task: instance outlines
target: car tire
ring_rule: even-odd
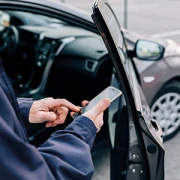
[[[162,87],[161,89],[154,99],[151,105],[151,109],[152,115],[155,120],[157,120],[163,131],[163,140],[165,141],[170,139],[176,135],[179,131],[180,127],[180,82],[178,81],[172,81]]]

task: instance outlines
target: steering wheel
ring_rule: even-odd
[[[4,52],[5,51],[6,51],[10,54],[13,54],[11,53],[15,52],[15,50],[17,46],[19,39],[19,34],[17,28],[15,26],[11,25],[12,26],[4,27],[4,28],[0,33],[0,54]]]

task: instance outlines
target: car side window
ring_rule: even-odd
[[[111,8],[108,4],[105,4],[103,10],[102,14],[103,13],[107,15],[105,16],[104,16],[109,30],[110,30],[112,37],[116,45],[117,47],[118,45],[119,52],[121,59],[125,66],[127,58],[126,51],[126,47],[123,35],[121,31],[121,29],[120,24],[119,24],[115,15],[113,17],[112,14],[113,12]]]

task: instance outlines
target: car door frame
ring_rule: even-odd
[[[93,11],[92,17],[98,29],[107,48],[117,73],[127,105],[127,110],[129,122],[134,122],[134,126],[136,130],[136,133],[138,141],[139,148],[142,158],[142,165],[139,169],[139,174],[136,171],[134,164],[123,174],[125,174],[123,177],[122,173],[118,173],[118,166],[115,174],[114,179],[128,179],[128,180],[132,178],[137,180],[142,179],[150,179],[152,180],[159,179],[157,180],[164,179],[164,151],[162,147],[162,143],[160,139],[154,137],[159,136],[158,132],[160,128],[159,127],[155,130],[154,130],[157,125],[153,126],[150,119],[147,120],[147,118],[151,118],[150,116],[144,117],[143,110],[141,102],[141,97],[143,97],[142,91],[139,93],[137,89],[139,89],[138,82],[134,71],[133,70],[133,66],[131,62],[128,65],[130,71],[129,76],[132,76],[132,82],[130,82],[125,71],[124,65],[120,56],[118,52],[118,48],[113,38],[108,26],[105,18],[109,18],[111,17],[106,17],[108,13],[102,8],[105,8],[105,5],[108,6],[116,20],[119,27],[119,33],[122,33],[120,26],[116,17],[110,6],[106,0],[98,0],[94,2]],[[160,159],[154,159],[154,162],[150,160],[151,155],[155,153],[159,154],[162,164],[158,170],[160,171],[154,170],[153,164],[156,164],[155,168],[160,164],[156,161]],[[148,128],[146,121],[150,121]],[[115,144],[115,148],[118,148],[117,144]],[[151,135],[155,132],[154,136]],[[105,12],[103,15],[103,11]],[[140,173],[143,175],[139,175]]]

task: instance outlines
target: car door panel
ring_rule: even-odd
[[[117,115],[117,119],[115,137],[115,144],[113,150],[114,155],[115,159],[112,163],[111,175],[112,179],[125,179],[129,180],[132,179],[139,180],[141,179],[158,180],[164,179],[164,151],[162,145],[161,137],[161,133],[155,128],[151,122],[151,118],[149,108],[143,95],[140,89],[139,93],[140,84],[139,86],[136,75],[130,60],[128,60],[128,57],[125,53],[125,61],[123,55],[120,50],[119,52],[119,47],[123,52],[123,47],[120,47],[119,44],[121,33],[120,26],[117,21],[117,19],[107,1],[103,0],[99,0],[94,2],[92,17],[100,33],[110,55],[114,65],[117,77],[119,80],[122,87],[123,94],[125,98],[126,106],[122,109],[118,109]],[[124,49],[126,52],[126,45]]]

